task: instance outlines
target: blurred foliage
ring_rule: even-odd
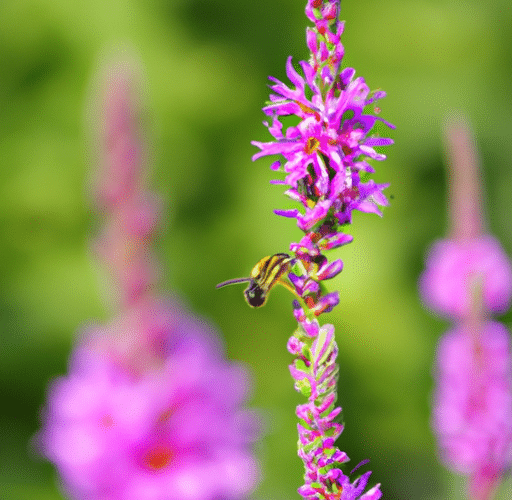
[[[267,75],[285,79],[285,59],[292,54],[296,61],[307,56],[304,38],[306,22],[303,1],[281,0],[238,2],[234,0],[71,0],[0,1],[0,148],[3,166],[0,170],[0,318],[3,336],[0,364],[2,393],[0,498],[8,500],[55,500],[61,498],[52,467],[37,457],[30,443],[49,381],[66,370],[67,357],[77,332],[89,321],[109,317],[99,286],[101,273],[88,250],[95,216],[86,192],[91,149],[85,125],[92,78],[106,51],[133,47],[145,65],[146,95],[150,118],[147,136],[152,145],[153,185],[164,197],[167,211],[157,249],[165,271],[162,287],[182,297],[196,311],[220,326],[231,358],[251,366],[255,379],[253,403],[266,417],[267,437],[257,446],[265,477],[254,499],[294,499],[303,471],[295,450],[296,435],[294,407],[300,400],[292,387],[286,341],[294,326],[288,291],[274,290],[267,306],[257,311],[246,307],[240,286],[216,290],[215,283],[246,274],[262,256],[282,251],[301,236],[292,221],[274,216],[271,210],[291,206],[278,187],[270,185],[269,159],[251,163],[251,140],[268,140],[260,107],[268,97]],[[345,65],[353,66],[373,89],[380,87],[388,92],[380,115],[398,127],[391,134],[397,145],[386,149],[388,160],[377,165],[376,182],[392,182],[386,193],[393,199],[383,218],[356,213],[353,226],[354,242],[330,255],[344,259],[345,269],[331,284],[341,289],[341,305],[324,319],[336,325],[340,354],[339,398],[347,425],[339,443],[356,464],[367,457],[386,499],[463,499],[462,479],[447,474],[437,461],[433,436],[429,426],[432,360],[437,338],[448,326],[422,309],[415,286],[428,246],[446,230],[445,183],[440,127],[447,112],[454,108],[465,111],[473,123],[483,164],[489,226],[511,253],[512,172],[507,144],[512,136],[512,8],[509,0],[343,0]],[[512,484],[503,485],[500,498],[511,498]],[[511,313],[502,318],[510,327]]]

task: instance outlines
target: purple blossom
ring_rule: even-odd
[[[346,190],[355,190],[359,184],[357,172],[361,170],[372,172],[373,168],[368,164],[364,157],[380,160],[386,159],[384,155],[375,153],[374,146],[388,145],[393,143],[392,139],[366,137],[378,118],[372,115],[363,115],[362,110],[367,104],[386,95],[381,91],[378,96],[368,97],[369,91],[362,78],[343,83],[344,90],[332,89],[323,98],[319,89],[311,78],[314,74],[313,68],[302,60],[300,64],[308,77],[307,85],[313,93],[311,101],[305,97],[306,82],[293,68],[290,57],[287,66],[287,75],[297,88],[293,90],[281,82],[270,88],[277,93],[271,96],[272,104],[264,108],[265,113],[273,116],[272,125],[268,125],[269,130],[277,141],[268,143],[252,142],[262,150],[253,156],[253,160],[268,155],[280,154],[286,159],[283,168],[287,175],[285,181],[292,189],[286,193],[294,199],[298,198],[306,183],[310,187],[311,193],[306,192],[301,202],[315,197],[315,207],[311,207],[305,202],[306,211],[315,209],[316,205],[330,200],[329,206],[337,201],[342,203]],[[296,114],[302,121],[296,126],[289,127],[284,135],[278,116]],[[381,191],[387,186],[383,185],[374,190],[380,192],[379,198],[385,205],[385,198]],[[353,194],[353,199],[359,199],[358,195]]]
[[[255,486],[258,475],[257,463],[251,452],[250,445],[255,436],[255,420],[253,415],[240,407],[247,396],[248,384],[247,374],[238,366],[226,362],[216,334],[203,322],[193,319],[174,305],[159,314],[167,314],[166,335],[158,361],[141,371],[134,371],[131,356],[119,357],[119,330],[126,332],[130,321],[124,314],[105,327],[97,328],[85,335],[73,355],[67,375],[58,379],[52,384],[44,413],[44,426],[38,438],[43,454],[56,465],[66,491],[72,498],[92,500],[141,500],[242,498]],[[154,325],[134,314],[131,318],[131,345],[134,349],[153,327],[162,328],[162,319],[157,317]],[[139,344],[137,352],[146,355]]]
[[[476,276],[480,276],[483,284],[482,299],[486,310],[495,313],[503,313],[509,308],[512,291],[512,268],[510,262],[498,241],[489,235],[484,235],[477,238],[459,241],[455,240],[441,240],[434,244],[429,253],[426,264],[426,269],[420,281],[420,290],[424,300],[433,310],[456,320],[463,318],[470,313],[472,300],[470,283]]]

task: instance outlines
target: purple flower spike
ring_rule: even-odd
[[[420,280],[419,286],[425,303],[436,312],[457,320],[469,316],[472,301],[471,282],[475,277],[482,280],[482,297],[484,309],[489,312],[502,313],[508,309],[512,293],[512,267],[510,261],[497,240],[483,232],[485,226],[482,214],[482,199],[478,169],[478,159],[467,126],[462,121],[449,124],[446,130],[448,146],[451,157],[449,164],[451,169],[450,204],[452,238],[438,241],[433,246],[427,258],[426,269]]]
[[[265,113],[272,116],[272,125],[267,125],[276,142],[253,142],[261,151],[253,156],[254,160],[267,155],[280,155],[284,158],[283,169],[286,174],[285,183],[291,187],[286,194],[302,205],[303,209],[274,210],[276,214],[290,218],[296,218],[298,227],[304,232],[309,244],[306,254],[294,244],[290,249],[305,266],[306,276],[318,281],[332,277],[339,271],[319,269],[308,256],[321,255],[322,251],[350,242],[351,236],[341,233],[341,226],[352,222],[352,210],[383,215],[378,207],[389,204],[382,192],[388,184],[377,184],[373,181],[360,182],[359,171],[374,171],[366,159],[382,160],[386,157],[373,149],[392,144],[392,139],[369,136],[377,117],[362,112],[365,106],[385,96],[383,90],[371,94],[363,78],[354,78],[354,70],[349,68],[339,71],[343,48],[339,40],[344,26],[337,19],[339,1],[312,1],[306,8],[307,16],[315,20],[315,27],[307,30],[307,44],[312,52],[312,62],[300,61],[304,77],[293,67],[291,56],[287,62],[286,70],[291,86],[273,78],[271,103],[263,109]],[[295,115],[302,121],[284,131],[279,117]],[[314,313],[328,312],[335,305],[313,300]],[[327,79],[325,69],[331,75]],[[305,289],[297,291],[301,296]]]
[[[259,422],[255,415],[243,407],[250,388],[248,375],[242,367],[226,361],[218,334],[203,321],[191,315],[175,302],[159,297],[155,291],[159,268],[151,249],[161,211],[159,199],[146,189],[143,182],[147,168],[142,159],[136,100],[131,94],[133,73],[126,62],[107,68],[107,90],[99,108],[105,109],[100,166],[93,194],[104,225],[95,242],[96,253],[109,272],[112,282],[112,296],[117,298],[117,314],[108,324],[92,326],[82,333],[71,357],[68,374],[52,382],[42,417],[42,428],[35,440],[39,452],[55,464],[67,498],[78,500],[239,500],[247,497],[256,485],[260,473],[250,445],[259,435]]]
[[[294,300],[293,313],[299,326],[287,345],[288,351],[296,358],[289,368],[297,389],[309,402],[297,407],[299,442],[298,454],[305,466],[304,485],[297,490],[306,500],[337,500],[360,499],[377,500],[381,495],[378,485],[364,494],[370,471],[352,481],[337,467],[349,458],[333,444],[344,428],[336,421],[342,409],[336,406],[336,388],[338,369],[336,364],[337,348],[333,327],[329,325],[320,326],[316,318],[331,311],[339,302],[339,291],[327,292],[322,283],[337,276],[344,268],[341,258],[330,262],[324,254],[328,250],[350,243],[353,238],[344,232],[344,226],[351,223],[353,210],[382,215],[380,208],[389,204],[383,192],[388,184],[377,184],[366,177],[375,171],[371,163],[386,159],[380,148],[393,144],[393,139],[377,136],[372,128],[379,121],[391,128],[395,127],[371,113],[369,106],[387,95],[381,90],[372,93],[362,77],[355,77],[355,69],[349,68],[341,69],[344,53],[341,37],[345,22],[339,22],[340,0],[308,0],[305,11],[307,16],[315,25],[306,29],[306,43],[311,54],[309,59],[294,65],[291,56],[286,60],[287,83],[271,77],[270,98],[263,111],[270,119],[264,123],[273,139],[269,142],[252,141],[259,150],[252,159],[280,155],[271,165],[272,171],[283,172],[283,182],[271,181],[275,185],[284,184],[288,186],[285,193],[299,208],[273,210],[276,215],[296,220],[297,227],[304,233],[299,242],[290,244],[290,267],[277,281],[293,291],[299,300]],[[273,276],[267,265],[264,275]]]
[[[489,320],[490,313],[503,313],[509,306],[512,290],[512,267],[498,240],[485,233],[477,155],[467,125],[461,120],[449,124],[446,128],[450,173],[449,200],[451,231],[451,238],[435,242],[427,258],[426,269],[420,279],[419,287],[425,303],[436,312],[447,316],[455,322],[454,328],[443,336],[439,343],[435,370],[437,382],[434,399],[432,422],[443,462],[454,471],[468,476],[468,497],[475,500],[491,500],[512,460],[512,374],[509,333],[503,325]]]

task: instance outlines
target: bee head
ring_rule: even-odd
[[[253,279],[245,290],[244,293],[247,303],[252,307],[260,307],[264,305],[266,301],[267,297],[265,292]]]

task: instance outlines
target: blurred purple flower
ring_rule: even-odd
[[[160,220],[161,202],[156,194],[148,191],[145,186],[149,171],[145,158],[142,125],[143,109],[140,94],[139,75],[141,71],[136,63],[124,61],[112,64],[101,71],[98,85],[101,98],[95,117],[100,126],[96,128],[95,141],[99,144],[97,160],[98,164],[92,184],[92,196],[96,203],[96,208],[104,218],[104,224],[93,245],[94,252],[109,272],[112,285],[111,295],[115,297],[118,307],[129,307],[148,293],[158,281],[159,273],[157,262],[153,257],[151,245]]]
[[[240,366],[225,362],[223,351],[217,336],[206,323],[190,317],[173,304],[150,321],[140,321],[139,315],[122,315],[108,326],[88,332],[73,354],[68,375],[55,381],[50,390],[44,416],[45,424],[39,438],[44,455],[56,465],[65,489],[73,498],[92,500],[162,500],[179,498],[192,500],[235,499],[244,497],[255,487],[258,477],[258,465],[249,448],[257,433],[257,421],[253,414],[241,408],[248,391],[248,376]],[[112,348],[117,348],[118,331],[128,328],[133,340],[132,347],[151,330],[151,325],[156,330],[167,330],[158,361],[142,371],[134,371],[130,357],[119,356]],[[137,349],[141,356],[146,356],[145,351]],[[167,315],[166,321],[162,321],[162,314]]]
[[[426,304],[436,312],[450,317],[455,323],[454,329],[444,335],[439,342],[435,373],[437,384],[434,397],[433,424],[443,461],[450,469],[468,476],[468,497],[474,500],[490,500],[506,469],[510,467],[512,456],[512,387],[509,334],[505,327],[488,319],[490,313],[504,312],[508,308],[512,291],[512,269],[509,260],[497,240],[485,233],[477,155],[466,123],[460,119],[449,123],[445,130],[449,156],[449,198],[451,238],[437,241],[427,257],[426,269],[420,279],[419,287]]]
[[[447,316],[455,320],[463,318],[469,314],[471,309],[471,280],[476,276],[481,276],[483,283],[482,297],[486,311],[497,313],[503,313],[509,308],[512,291],[512,268],[509,260],[498,241],[490,235],[483,235],[477,238],[459,241],[449,240],[441,240],[435,243],[429,253],[426,263],[426,269],[420,280],[420,291],[425,302],[434,311]]]
[[[427,257],[426,268],[420,279],[420,291],[426,304],[436,312],[456,320],[462,319],[470,314],[472,300],[471,293],[471,280],[475,278],[481,279],[483,307],[487,312],[502,313],[508,309],[512,292],[512,267],[509,259],[496,239],[486,233],[477,153],[468,126],[461,118],[448,123],[445,131],[448,153],[448,203],[450,215],[450,238],[440,240],[433,245]]]
[[[457,472],[471,476],[477,476],[478,481],[472,480],[471,490],[486,490],[499,480],[512,459],[512,406],[510,352],[509,331],[499,323],[487,321],[475,332],[468,326],[459,326],[444,335],[440,341],[437,354],[437,389],[434,402],[433,425],[438,437],[442,458],[447,465]],[[488,476],[492,470],[491,476],[486,481],[482,481],[484,475]],[[486,496],[477,496],[473,493],[472,498],[489,498]]]
[[[128,64],[108,66],[104,102],[99,107],[105,111],[103,126],[100,131],[101,159],[93,194],[105,223],[94,244],[97,255],[109,271],[119,312],[109,324],[88,327],[72,353],[68,374],[53,382],[43,414],[43,427],[36,439],[40,452],[56,465],[66,492],[76,500],[198,500],[239,499],[246,496],[257,484],[258,466],[250,445],[258,437],[259,423],[254,413],[242,408],[250,388],[247,372],[238,365],[226,361],[218,336],[207,323],[187,312],[174,301],[159,297],[154,290],[160,275],[151,248],[160,214],[160,203],[154,194],[146,190],[143,182],[147,169],[142,159],[138,109],[134,105],[134,69]]]
[[[140,126],[142,114],[141,90],[139,84],[140,65],[133,59],[129,61],[125,60],[105,64],[99,73],[97,95],[98,110],[93,111],[94,117],[92,126],[96,133],[95,139],[99,146],[98,167],[94,181],[93,195],[99,209],[110,211],[133,196],[139,189],[147,168],[145,161],[145,149]]]

